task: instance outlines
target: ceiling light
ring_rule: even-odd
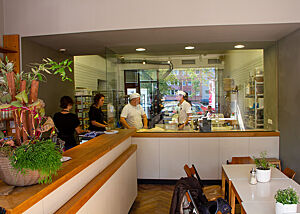
[[[241,49],[239,48],[244,48],[246,46],[244,45],[238,44],[240,45],[235,45],[234,48]]]
[[[195,48],[194,46],[186,46],[185,49],[187,50],[191,50]]]
[[[147,49],[143,48],[136,48],[136,51],[145,51]]]
[[[60,52],[65,52],[67,50],[64,48],[59,49]]]
[[[144,60],[143,62],[144,66],[146,63]]]
[[[167,61],[168,64],[172,63],[170,62],[172,61]]]

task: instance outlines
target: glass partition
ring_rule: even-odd
[[[196,60],[195,63],[187,64],[183,63],[184,57],[178,56],[156,57],[152,56],[151,60],[147,61],[147,56],[142,57],[136,56],[128,56],[130,63],[126,63],[126,56],[114,56],[115,62],[115,73],[109,73],[110,66],[107,66],[108,91],[121,91],[123,96],[111,96],[110,101],[117,110],[116,119],[119,120],[120,113],[124,105],[128,103],[127,95],[136,92],[141,94],[141,104],[147,116],[149,123],[149,129],[141,129],[140,132],[207,132],[230,131],[273,131],[277,129],[277,119],[270,116],[266,119],[265,114],[268,110],[268,106],[272,104],[272,99],[266,92],[274,89],[265,90],[266,81],[273,79],[276,74],[272,69],[276,66],[264,66],[265,56],[263,48],[254,50],[234,50],[224,51],[220,54],[216,54],[200,55],[201,60]],[[191,113],[188,124],[182,129],[178,129],[179,121],[178,123],[179,103],[176,95],[178,91],[183,91],[187,94],[186,100],[191,107]],[[115,79],[114,84],[110,86],[110,80]],[[267,79],[264,77],[267,72]]]

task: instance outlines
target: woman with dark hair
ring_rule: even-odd
[[[58,130],[58,136],[61,140],[65,141],[65,150],[71,149],[77,145],[74,134],[75,131],[78,134],[82,133],[87,131],[82,130],[80,126],[80,122],[76,114],[70,113],[70,111],[72,108],[74,103],[71,97],[67,96],[63,96],[60,100],[60,107],[62,108],[61,112],[56,112],[53,118],[56,127]]]
[[[89,115],[89,121],[90,125],[89,130],[94,131],[105,131],[107,126],[108,126],[106,121],[104,119],[104,114],[101,109],[102,105],[103,107],[105,96],[102,94],[96,94],[94,98],[94,102],[90,108]]]

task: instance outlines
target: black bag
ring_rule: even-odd
[[[185,195],[188,189],[190,191],[191,195],[195,202],[197,207],[208,202],[197,179],[193,177],[185,177],[187,178],[182,178],[176,183],[172,199],[170,210],[170,214],[179,214],[181,209],[181,204]]]
[[[218,198],[217,200],[213,201],[211,201],[205,204],[201,203],[199,207],[198,208],[199,212],[203,214],[218,214],[216,213],[221,212],[223,214],[230,214],[232,209],[230,205],[229,205],[227,201],[226,201],[222,198]]]

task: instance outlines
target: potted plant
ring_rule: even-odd
[[[269,182],[271,178],[271,167],[273,167],[273,165],[271,164],[266,160],[267,152],[261,152],[260,154],[260,158],[256,158],[254,157],[255,162],[256,166],[257,180],[259,182]]]
[[[299,198],[296,191],[295,190],[291,188],[286,188],[288,189],[279,189],[274,197],[276,201],[275,209],[276,213],[276,214],[291,213],[296,213],[297,211],[297,205],[299,202]]]
[[[62,151],[56,143],[50,139],[43,139],[43,133],[54,128],[54,123],[50,117],[45,117],[44,102],[38,98],[39,81],[46,81],[46,74],[60,75],[63,82],[70,79],[66,76],[67,72],[72,72],[70,65],[73,62],[67,59],[59,63],[55,62],[49,58],[43,59],[43,63],[36,63],[30,64],[30,72],[14,73],[14,64],[6,58],[6,62],[0,62],[0,111],[12,111],[15,124],[15,137],[5,137],[0,132],[0,179],[9,185],[20,186],[31,185],[37,183],[48,183],[52,181],[52,177],[61,166]]]

